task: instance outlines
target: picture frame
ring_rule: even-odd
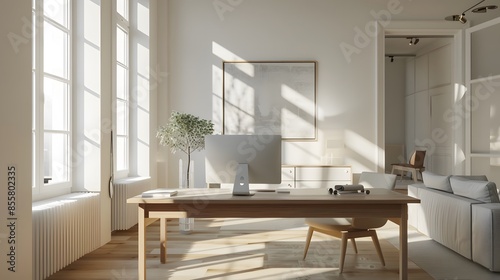
[[[281,134],[283,140],[298,141],[317,139],[316,116],[316,76],[317,62],[313,61],[223,61],[223,108],[222,125],[224,134]]]

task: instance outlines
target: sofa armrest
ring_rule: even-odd
[[[483,204],[472,204],[472,259],[473,261],[482,265],[492,271],[500,272],[500,203],[487,203]]]
[[[420,203],[416,204],[412,204],[414,203],[408,205],[408,224],[414,227],[418,230],[419,230],[419,226],[418,221],[419,221],[419,217],[423,216],[423,211],[421,206]],[[426,188],[424,184],[420,183],[416,183],[418,184],[412,184],[408,185],[408,196],[414,197],[420,199],[419,190],[422,188]]]

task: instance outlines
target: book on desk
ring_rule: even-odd
[[[164,198],[169,197],[176,196],[178,192],[175,190],[163,188],[157,188],[159,189],[155,189],[143,192],[141,196],[144,198]]]

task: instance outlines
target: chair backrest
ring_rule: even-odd
[[[359,180],[359,184],[361,184],[366,188],[381,188],[393,190],[395,188],[396,180],[397,176],[394,174],[390,174],[370,172],[362,172]],[[384,226],[388,220],[385,218],[353,218],[351,222],[354,228],[363,229],[378,228]]]
[[[359,183],[360,184],[361,184],[366,188],[383,188],[392,190],[395,188],[396,180],[397,176],[394,174],[390,174],[370,172],[362,172],[360,176]]]
[[[411,156],[409,162],[409,164],[414,166],[415,167],[420,168],[424,166],[424,162],[426,151],[424,150],[416,150]]]

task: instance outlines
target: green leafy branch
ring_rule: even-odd
[[[207,135],[211,135],[214,131],[213,126],[213,121],[202,119],[191,114],[175,112],[175,110],[171,115],[169,121],[166,126],[161,126],[157,132],[157,136],[160,140],[161,145],[170,147],[172,154],[179,150],[187,155],[187,175],[186,182],[189,187],[189,170],[191,154],[195,151],[204,149],[205,142],[203,138]]]

